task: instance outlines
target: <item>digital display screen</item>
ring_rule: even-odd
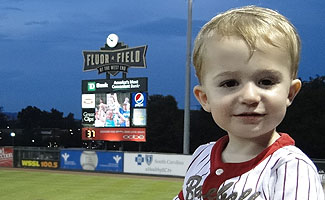
[[[95,113],[95,121],[94,126],[97,127],[130,127],[130,93],[111,93],[107,94],[96,94]]]
[[[138,109],[133,109],[133,116],[132,121],[134,126],[146,126],[147,117],[146,116],[146,109],[142,108],[143,109],[136,108]]]
[[[130,141],[145,142],[147,119],[146,113],[147,101],[147,92],[142,91],[147,89],[147,78],[135,78],[131,79],[125,79],[121,80],[117,79],[105,80],[82,80],[82,140],[95,140],[118,141]]]
[[[82,94],[82,106],[83,110],[82,115],[82,121],[83,127],[94,127],[98,128],[105,127],[117,127],[146,126],[146,107],[141,107],[138,105],[146,105],[146,93],[97,93],[95,94]]]

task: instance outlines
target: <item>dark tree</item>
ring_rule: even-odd
[[[6,128],[8,125],[8,120],[7,116],[3,113],[3,107],[0,106],[0,128]]]
[[[325,143],[325,133],[324,135],[325,126],[325,77],[318,76],[315,78],[310,78],[310,81],[305,81],[300,92],[295,99],[292,105],[288,109],[287,114],[284,120],[278,129],[280,131],[287,132],[296,140],[296,145],[300,148],[309,156],[313,158],[325,158],[325,151],[323,147]]]
[[[74,114],[70,113],[64,118],[64,128],[69,129],[74,129],[79,128],[81,127],[79,122],[79,125],[74,118]]]
[[[53,108],[50,112],[42,111],[38,108],[34,106],[27,106],[26,108],[21,110],[18,114],[18,127],[23,129],[23,140],[21,145],[34,145],[47,146],[49,142],[54,142],[57,144],[70,147],[72,146],[75,147],[82,145],[80,131],[81,126],[80,121],[76,121],[73,114],[69,113],[66,118],[63,116],[63,112],[61,112]],[[47,132],[52,133],[47,136],[42,134],[42,132]],[[38,142],[30,142],[34,140]]]
[[[38,108],[34,106],[27,106],[26,108],[21,110],[18,114],[17,119],[18,117],[19,124],[21,128],[30,130],[34,128],[41,128],[42,120],[44,120],[43,116],[43,112]]]
[[[148,101],[147,112],[148,123],[147,130],[147,141],[144,145],[144,150],[148,151],[178,153],[182,152],[183,118],[183,112],[178,109],[176,100],[173,96],[151,95]]]
[[[196,148],[201,145],[204,144],[214,141],[218,140],[218,139],[226,134],[225,131],[215,124],[211,115],[212,114],[205,111],[201,108],[200,110],[192,111],[191,112],[191,126],[190,147],[190,152],[193,153]]]

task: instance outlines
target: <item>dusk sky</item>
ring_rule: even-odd
[[[178,103],[179,108],[184,108],[186,52],[187,0],[96,0],[92,1],[80,0],[0,0],[0,104],[6,112],[18,112],[30,105],[49,112],[52,107],[62,112],[66,115],[71,112],[77,119],[81,119],[81,80],[106,78],[104,74],[98,75],[97,71],[83,72],[83,50],[98,50],[105,44],[107,36],[111,33],[117,34],[120,40],[130,47],[148,45],[146,60],[147,64],[147,69],[138,69],[130,68],[127,77],[148,77],[149,95],[160,94],[174,96]],[[320,0],[193,0],[193,41],[201,26],[217,14],[231,8],[246,5],[254,5],[266,7],[277,10],[290,19],[297,28],[302,40],[302,51],[299,74],[302,79],[306,80],[317,75],[325,75],[325,24],[325,0]],[[191,100],[191,108],[196,109],[200,107],[192,95]],[[192,86],[198,83],[192,69]],[[120,74],[111,78],[122,78]]]

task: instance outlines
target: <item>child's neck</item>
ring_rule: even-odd
[[[228,163],[238,163],[248,161],[254,158],[258,155],[266,148],[274,143],[280,136],[275,130],[269,133],[268,133],[256,138],[252,138],[248,139],[237,137],[230,134],[229,137],[229,142],[226,147],[222,153],[222,158],[223,162]]]

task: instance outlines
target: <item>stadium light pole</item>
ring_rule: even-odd
[[[191,87],[190,89],[191,83],[191,54],[192,26],[192,0],[188,0],[188,10],[187,31],[187,40],[186,61],[186,70],[185,91],[185,95],[184,116],[184,127],[183,146],[183,154],[189,154],[190,134],[190,95]]]

